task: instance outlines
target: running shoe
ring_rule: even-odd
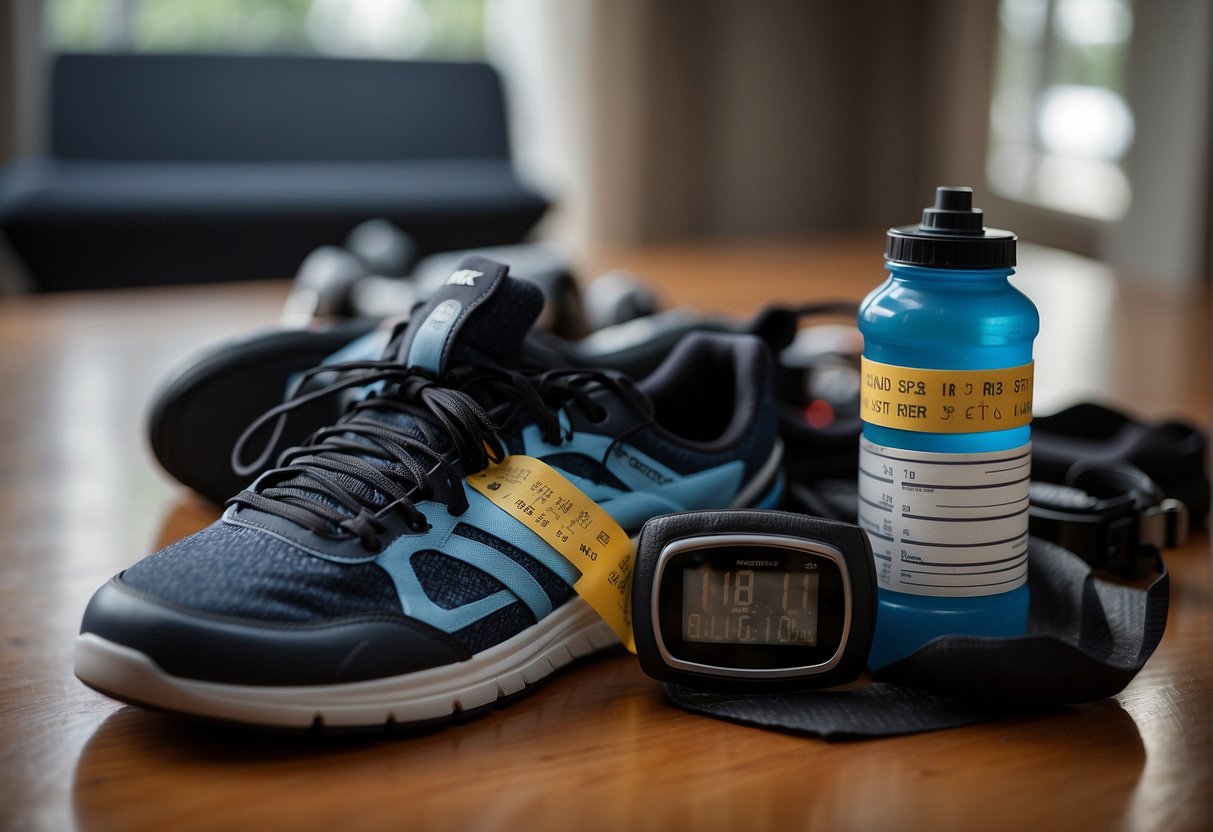
[[[262,413],[281,402],[288,390],[300,382],[305,371],[317,365],[378,358],[391,335],[391,322],[361,319],[319,329],[266,331],[214,345],[171,376],[155,395],[148,419],[148,438],[155,457],[171,476],[218,505],[251,483],[265,469],[235,471],[229,462],[233,447],[245,427]],[[543,314],[522,344],[518,362],[528,368],[576,367],[616,370],[636,379],[650,373],[686,334],[697,331],[746,333],[761,337],[774,355],[794,340],[798,318],[853,313],[853,304],[829,302],[797,308],[771,307],[748,321],[709,316],[687,309],[673,309],[608,327],[577,341],[560,338],[543,325]],[[858,417],[842,413],[846,403],[839,402],[838,419],[828,429],[806,426],[802,417],[808,371],[803,367],[776,364],[775,376],[786,445],[796,450],[795,459],[810,460],[815,472],[841,454],[852,468],[857,458]],[[281,437],[286,445],[296,444],[318,428],[334,423],[345,409],[343,398],[318,398],[293,413]],[[315,376],[306,385],[316,386]]]
[[[446,286],[390,341],[382,359],[326,366],[331,384],[276,407],[245,434],[245,447],[267,435],[271,449],[292,409],[345,389],[372,389],[334,425],[316,432],[233,499],[215,524],[139,562],[104,585],[89,602],[76,647],[76,673],[85,683],[120,700],[207,718],[263,726],[364,728],[443,721],[520,692],[564,664],[617,643],[614,631],[572,590],[580,571],[534,532],[467,485],[465,478],[508,453],[536,456],[558,470],[633,535],[653,515],[693,509],[776,505],[782,492],[770,355],[760,340],[746,335],[696,333],[682,340],[650,376],[635,384],[620,374],[585,369],[525,371],[514,368],[520,344],[543,302],[537,289],[506,277],[506,266],[471,257],[452,274]]]

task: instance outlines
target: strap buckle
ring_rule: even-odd
[[[1144,544],[1153,546],[1158,549],[1171,548],[1183,545],[1187,541],[1189,526],[1189,514],[1187,506],[1180,500],[1168,498],[1142,512],[1139,519],[1139,541]]]
[[[1065,484],[1034,483],[1030,508],[1030,529],[1033,534],[1061,545],[1077,554],[1092,565],[1130,579],[1140,578],[1155,568],[1160,550],[1182,545],[1187,537],[1189,519],[1187,506],[1181,500],[1165,498],[1156,484],[1143,472],[1126,462],[1080,461],[1067,472]]]

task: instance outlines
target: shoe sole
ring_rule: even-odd
[[[571,661],[620,644],[610,627],[580,598],[575,598],[520,634],[467,660],[419,672],[349,684],[314,686],[247,686],[208,682],[169,675],[145,654],[90,633],[79,635],[75,647],[75,670],[82,683],[121,701],[211,719],[279,729],[371,728],[412,725],[431,725],[490,707],[499,700],[518,695]]]

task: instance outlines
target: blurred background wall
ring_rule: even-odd
[[[718,0],[623,1],[588,5],[591,24],[569,28],[589,32],[582,55],[589,67],[579,111],[562,116],[591,123],[581,140],[589,147],[586,191],[598,195],[583,228],[586,236],[623,240],[645,240],[704,235],[785,234],[879,226],[892,217],[915,217],[942,171],[957,179],[980,179],[997,8],[993,3],[938,0],[909,4],[886,0],[861,0],[845,4],[767,0],[749,4]],[[503,9],[562,5],[551,0],[502,0],[503,19],[518,19]],[[523,48],[524,32],[501,43],[503,52]],[[552,76],[535,74],[538,84],[551,82]]]
[[[0,0],[0,161],[37,152],[42,142],[48,62],[57,50],[284,52],[389,58],[488,59],[501,70],[507,88],[515,159],[524,176],[555,197],[557,204],[537,232],[572,248],[704,237],[815,234],[913,222],[936,184],[971,184],[993,223],[1015,229],[1025,239],[1077,251],[1158,280],[1207,280],[1210,272],[1210,59],[1213,31],[1209,0],[853,0],[847,3],[788,0],[287,0]],[[392,107],[393,91],[384,89],[383,107]]]

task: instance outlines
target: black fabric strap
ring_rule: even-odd
[[[1024,637],[1000,639],[958,636],[939,638],[877,673],[875,683],[858,690],[747,695],[708,693],[667,685],[666,692],[673,704],[688,711],[755,726],[832,739],[885,737],[962,726],[1024,712],[1100,700],[1121,691],[1145,664],[1163,635],[1169,602],[1169,577],[1160,558],[1157,575],[1145,589],[1101,580],[1079,557],[1053,544],[1033,538],[1029,548],[1029,579],[1031,602],[1028,633]]]
[[[885,683],[875,683],[853,691],[755,694],[725,694],[700,691],[673,685],[665,685],[666,694],[674,704],[687,711],[743,724],[834,740],[887,737],[945,729],[992,720],[1006,713],[998,708],[960,702],[903,686]]]

